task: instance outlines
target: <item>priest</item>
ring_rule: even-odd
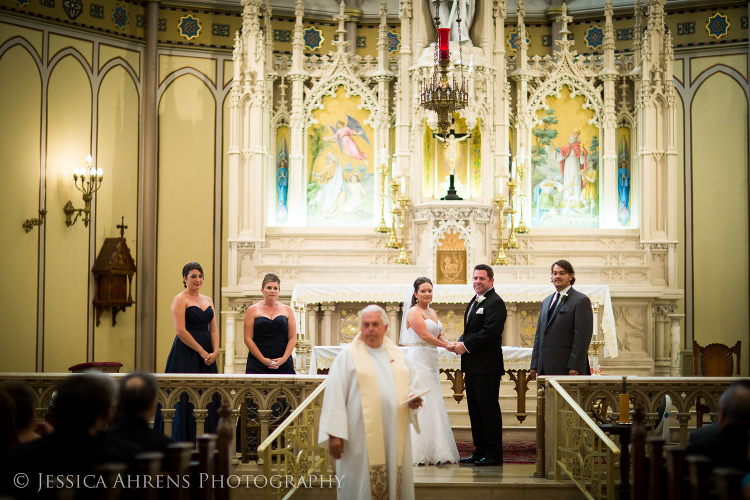
[[[320,420],[319,445],[328,446],[330,457],[336,460],[336,473],[339,485],[337,495],[339,499],[376,499],[405,500],[414,498],[410,427],[410,413],[422,405],[421,398],[412,398],[418,391],[416,373],[397,347],[385,334],[388,328],[388,319],[385,310],[376,305],[369,305],[362,310],[360,317],[360,334],[356,336],[350,346],[338,355],[330,367]]]

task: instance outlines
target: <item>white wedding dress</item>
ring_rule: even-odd
[[[437,347],[426,343],[410,327],[407,331],[409,348],[407,354],[407,358],[417,372],[420,391],[431,389],[423,398],[423,404],[418,414],[419,426],[422,433],[411,432],[413,464],[434,464],[438,462],[447,462],[458,463],[460,457],[458,452],[441,392]],[[430,334],[437,338],[443,329],[440,322],[436,323],[431,319],[426,319],[425,323]]]

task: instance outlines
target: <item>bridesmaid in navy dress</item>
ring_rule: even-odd
[[[183,284],[186,289],[174,298],[171,310],[176,336],[167,360],[165,373],[183,373],[218,374],[216,362],[219,346],[219,335],[214,310],[214,305],[210,297],[200,294],[204,278],[202,267],[197,262],[191,262],[183,267]],[[173,419],[172,438],[177,441],[193,441],[196,436],[196,425],[187,394],[182,394]],[[205,425],[206,432],[210,432],[216,428],[216,406],[218,397],[214,397],[214,402],[208,404],[209,413]]]
[[[274,273],[268,273],[263,280],[261,290],[264,296],[264,300],[248,308],[244,320],[244,339],[249,351],[246,368],[246,374],[295,374],[293,361],[291,357],[296,341],[296,326],[293,309],[289,306],[277,302],[280,289],[280,279]]]

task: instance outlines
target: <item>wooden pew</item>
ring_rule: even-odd
[[[664,499],[665,470],[664,463],[664,449],[665,441],[660,438],[652,437],[647,439],[647,443],[649,456],[649,498],[654,499]]]
[[[713,467],[711,460],[704,456],[694,455],[689,455],[686,459],[688,465],[690,477],[691,492],[690,496],[691,500],[707,500],[709,497],[711,471]]]
[[[666,484],[667,494],[666,496],[667,500],[688,500],[689,496],[690,486],[689,481],[686,477],[687,468],[686,461],[687,452],[686,448],[675,445],[671,445],[664,448],[665,459],[667,467],[667,477]]]
[[[713,470],[716,482],[718,500],[733,500],[742,498],[742,480],[745,474],[739,470],[731,468],[720,467]]]
[[[170,500],[189,500],[189,489],[185,488],[184,477],[189,475],[190,469],[190,461],[193,445],[189,443],[184,443],[173,443],[168,446],[169,462],[169,476],[168,480],[171,481],[168,488],[169,494],[168,496]]]
[[[231,420],[231,411],[229,405],[226,401],[222,401],[221,405],[218,412],[220,418],[217,429],[217,447],[218,453],[215,466],[215,474],[226,479],[231,475],[231,469],[233,448],[235,444],[233,438],[233,430]],[[216,500],[229,500],[230,490],[225,481],[221,481],[221,486],[215,489]]]
[[[122,493],[122,489],[119,485],[118,481],[118,477],[125,479],[127,465],[120,463],[112,463],[110,464],[103,464],[95,467],[94,472],[103,479],[104,487],[101,486],[97,478],[97,484],[96,493],[93,497],[97,500],[119,500]]]
[[[160,472],[164,457],[164,454],[160,452],[148,452],[135,455],[135,467],[136,473],[139,477],[139,484],[137,495],[140,500],[159,500],[160,491],[156,486],[157,477]],[[147,482],[146,478],[151,478],[151,483]]]

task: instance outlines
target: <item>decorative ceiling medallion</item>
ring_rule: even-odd
[[[584,38],[588,47],[593,49],[597,49],[603,44],[604,38],[604,33],[601,27],[594,26],[594,27],[588,29],[586,34]]]
[[[510,51],[516,52],[517,48],[516,44],[517,40],[517,33],[515,30],[508,33],[506,43]],[[531,46],[531,40],[527,34],[526,40],[527,42],[527,46]]]
[[[322,45],[323,41],[325,40],[322,34],[322,30],[320,30],[314,27],[311,27],[304,30],[304,37],[305,48],[311,50],[315,50],[319,49]]]
[[[26,7],[30,2],[30,0],[15,0],[15,1],[19,6],[20,7]]]
[[[83,7],[81,0],[63,0],[63,8],[70,20],[74,20],[82,13]]]
[[[113,13],[112,17],[115,25],[119,29],[124,31],[128,24],[129,20],[129,16],[127,11],[125,7],[119,3],[116,3],[113,9]]]
[[[709,18],[707,23],[706,28],[710,36],[714,37],[718,39],[727,34],[730,24],[728,20],[728,16],[723,15],[717,12]]]
[[[387,32],[387,42],[388,52],[390,53],[398,51],[400,48],[400,38],[399,33],[392,31]]]
[[[193,15],[189,13],[189,15],[181,17],[180,21],[178,25],[178,30],[181,36],[185,37],[188,40],[198,37],[202,28],[200,24],[199,18],[191,16]]]

